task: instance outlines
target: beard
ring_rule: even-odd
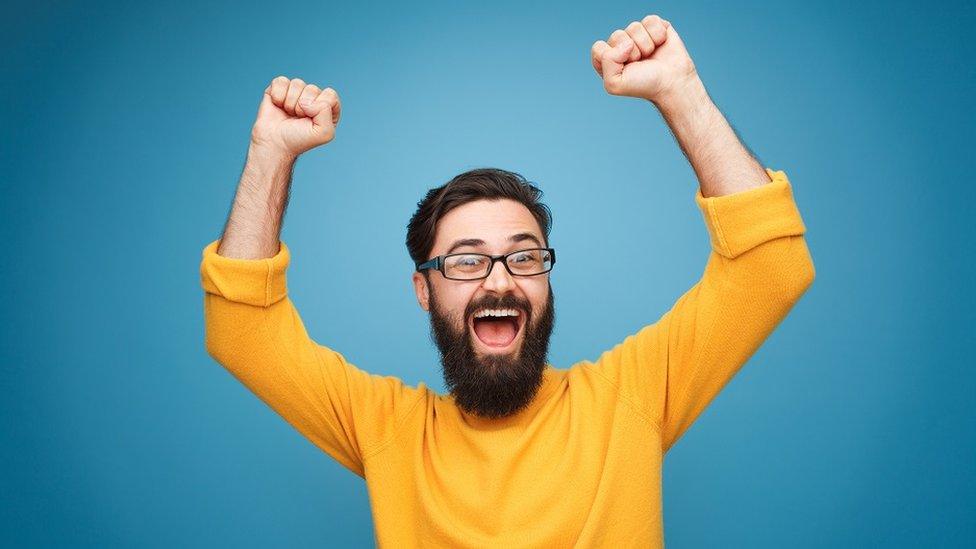
[[[530,404],[541,386],[546,365],[550,337],[553,330],[555,317],[553,292],[550,284],[547,301],[538,319],[532,318],[531,304],[510,294],[497,298],[489,297],[469,304],[460,323],[454,317],[440,314],[433,287],[429,286],[431,334],[439,350],[445,383],[457,406],[467,413],[490,419],[502,418],[519,412]],[[519,310],[520,314],[527,316],[521,341],[513,352],[505,354],[477,354],[473,342],[474,335],[467,321],[473,313],[482,307]],[[459,323],[464,327],[456,332],[454,326]]]

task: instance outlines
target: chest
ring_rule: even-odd
[[[384,527],[453,536],[460,532],[472,539],[496,540],[507,532],[537,531],[547,527],[552,540],[580,534],[594,528],[602,529],[624,517],[639,516],[651,521],[659,512],[662,455],[659,434],[647,420],[624,403],[608,402],[603,406],[575,406],[569,398],[543,409],[528,423],[492,431],[470,431],[448,423],[439,424],[430,418],[405,425],[394,445],[380,455],[367,474],[376,522],[384,521]],[[401,524],[389,515],[415,516]],[[398,509],[387,508],[394,501]]]

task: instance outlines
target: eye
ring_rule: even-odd
[[[518,252],[509,258],[509,262],[513,264],[520,264],[533,263],[539,260],[539,256],[540,252],[537,250],[527,250],[525,251]]]
[[[486,259],[483,255],[471,254],[463,254],[454,256],[448,258],[446,264],[449,273],[454,273],[463,272],[469,274],[482,271],[486,268]]]

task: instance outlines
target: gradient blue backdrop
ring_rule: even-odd
[[[261,91],[279,73],[338,89],[345,109],[335,142],[299,160],[282,238],[293,250],[289,289],[312,336],[367,370],[444,390],[427,317],[415,302],[404,240],[406,222],[424,191],[469,168],[495,166],[518,171],[542,187],[555,218],[552,239],[561,259],[552,276],[558,312],[550,359],[558,368],[591,358],[658,317],[701,275],[709,251],[706,229],[692,198],[698,182],[656,111],[645,101],[607,96],[588,59],[591,42],[649,13],[662,13],[682,34],[712,97],[765,166],[786,170],[805,221],[818,278],[794,310],[667,456],[664,483],[666,542],[673,547],[965,546],[974,541],[976,509],[973,342],[973,47],[963,34],[975,24],[970,7],[895,4],[759,2],[739,4],[613,2],[384,4],[228,2],[222,4],[17,2],[0,22],[2,49],[2,282],[3,293],[0,544],[126,546],[371,546],[374,534],[365,484],[309,443],[212,360],[205,351],[199,267],[201,248],[219,236],[234,193]]]

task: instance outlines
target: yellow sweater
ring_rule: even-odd
[[[803,235],[805,231],[785,172],[766,169],[773,181],[761,187],[726,196],[705,198],[697,190],[695,200],[704,217],[713,247],[702,277],[656,322],[646,326],[603,353],[595,362],[583,360],[564,370],[547,365],[543,385],[532,404],[518,416],[488,421],[461,415],[450,396],[437,394],[422,382],[415,388],[392,376],[373,375],[347,362],[341,353],[311,340],[285,287],[290,250],[282,243],[276,256],[257,260],[232,259],[216,254],[217,240],[204,247],[202,265],[207,350],[214,358],[315,445],[366,481],[379,547],[663,547],[662,460],[668,450],[769,335],[814,280],[814,267]]]

